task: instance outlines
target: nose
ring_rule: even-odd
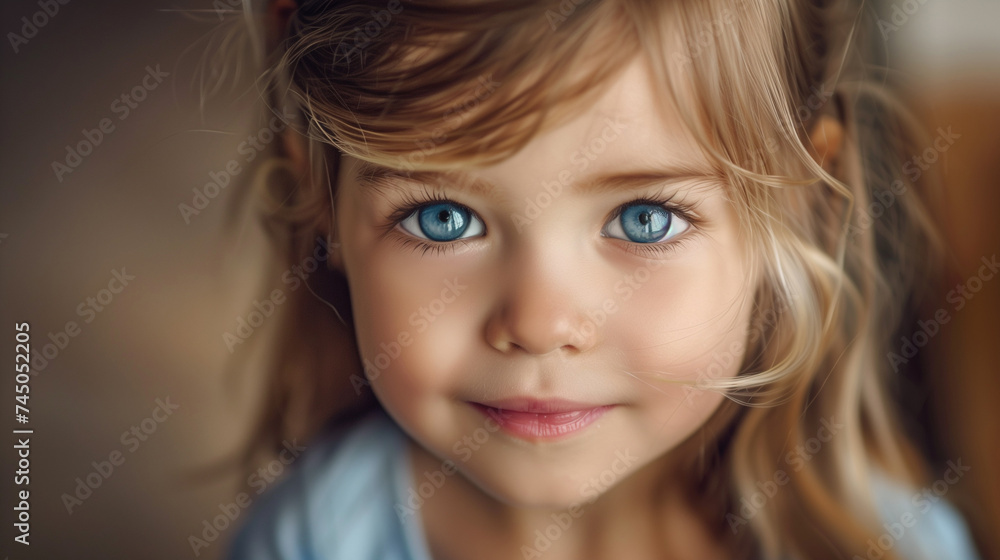
[[[584,352],[597,345],[600,327],[588,318],[583,300],[586,290],[585,279],[573,274],[574,268],[566,263],[537,254],[509,260],[505,268],[501,294],[487,324],[486,337],[491,346],[505,353],[519,350],[529,354],[544,355],[560,349],[571,354]]]

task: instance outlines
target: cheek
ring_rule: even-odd
[[[708,418],[724,397],[719,393],[702,389],[707,381],[735,376],[742,361],[751,308],[746,278],[739,260],[721,252],[705,251],[695,258],[667,263],[650,273],[645,281],[632,290],[627,300],[620,302],[621,311],[610,317],[608,334],[610,343],[620,348],[626,370],[634,375],[636,390],[638,409],[648,414],[654,425],[670,425],[672,434],[680,435],[695,428]]]
[[[359,255],[353,255],[346,267],[349,272],[358,346],[366,376],[384,406],[403,415],[408,415],[423,407],[440,405],[439,399],[421,399],[416,397],[447,395],[457,385],[461,372],[460,363],[468,363],[467,353],[471,350],[469,327],[473,312],[468,294],[470,283],[457,271],[439,267],[430,268],[389,245]]]

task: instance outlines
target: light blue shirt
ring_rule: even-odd
[[[342,436],[327,435],[317,439],[298,459],[293,472],[263,494],[249,509],[229,552],[229,560],[432,560],[421,525],[419,511],[414,515],[396,514],[408,503],[411,481],[406,436],[385,413],[380,410],[371,414]],[[956,510],[942,499],[924,510],[915,506],[912,499],[916,492],[886,479],[876,479],[875,496],[885,522],[883,542],[905,560],[978,560],[963,520]],[[893,526],[909,511],[915,520],[911,527]],[[858,551],[856,558],[865,559],[869,551]]]

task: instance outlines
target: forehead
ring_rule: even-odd
[[[578,107],[569,119],[537,134],[522,150],[504,161],[487,167],[456,169],[447,171],[401,170],[355,161],[349,162],[348,168],[370,186],[379,185],[381,179],[405,179],[417,183],[454,187],[497,200],[509,198],[510,191],[535,189],[545,181],[556,180],[582,194],[626,188],[638,188],[674,180],[720,176],[719,170],[703,152],[668,96],[654,87],[647,58],[636,56],[598,99],[588,107]]]
[[[525,149],[499,164],[478,171],[483,177],[515,175],[522,169],[557,168],[587,172],[577,174],[578,178],[601,175],[624,169],[659,169],[686,175],[718,176],[719,169],[701,147],[667,93],[654,86],[653,72],[646,57],[636,55],[601,97],[592,106],[581,108],[567,121],[534,137]]]

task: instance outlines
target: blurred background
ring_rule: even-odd
[[[14,363],[15,323],[30,322],[33,372],[27,425],[15,421],[13,373],[0,382],[6,430],[30,428],[30,548],[14,544],[14,435],[6,435],[0,466],[3,470],[0,554],[14,558],[218,558],[235,531],[215,521],[222,514],[238,524],[244,509],[234,501],[246,477],[239,469],[212,469],[238,450],[249,432],[260,396],[253,346],[225,341],[257,299],[268,248],[254,220],[225,229],[232,189],[205,189],[207,183],[237,182],[257,144],[268,141],[251,74],[245,66],[224,81],[230,86],[203,101],[200,84],[217,82],[220,76],[202,75],[212,57],[228,47],[217,10],[239,8],[237,0],[167,2],[14,0],[0,4],[0,27],[8,41],[0,49],[0,105],[2,177],[0,196],[0,317],[5,335],[0,347],[2,363]],[[1000,156],[1000,34],[1000,2],[990,0],[877,2],[868,13],[883,20],[883,58],[932,137],[940,127],[959,135],[932,164],[948,182],[937,216],[947,237],[950,269],[937,297],[915,316],[930,318],[938,308],[956,309],[948,298],[960,283],[971,296],[928,343],[901,393],[912,417],[910,430],[938,465],[958,458],[972,469],[947,495],[964,513],[985,558],[1000,558],[1000,449],[996,434],[1000,429],[1000,377],[993,352],[1000,341],[1000,280],[973,281],[984,262],[1000,252]],[[224,374],[231,347],[247,361],[239,379]],[[281,463],[262,461],[266,481],[281,475]]]

